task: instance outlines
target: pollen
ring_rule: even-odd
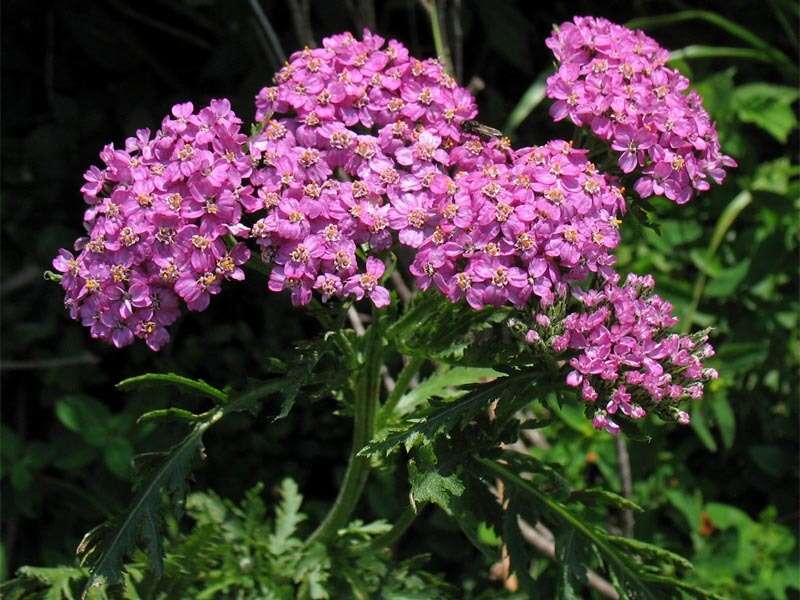
[[[225,255],[217,260],[217,271],[223,274],[226,274],[234,272],[236,268],[236,265],[233,259],[230,255],[226,253]]]
[[[117,283],[123,282],[128,280],[130,271],[130,267],[120,264],[115,264],[110,269],[113,281]]]
[[[387,107],[390,112],[395,113],[403,109],[404,103],[401,98],[394,98],[387,103]]]
[[[324,228],[323,232],[323,236],[326,241],[331,242],[339,241],[341,238],[341,234],[337,225],[335,224],[329,224]]]
[[[496,220],[501,223],[506,222],[514,211],[513,207],[508,204],[504,202],[500,202],[496,205],[495,216]]]
[[[143,193],[137,195],[136,200],[140,207],[144,208],[148,208],[152,206],[153,202],[153,197],[149,194]]]
[[[300,263],[306,263],[310,258],[310,254],[308,250],[304,245],[300,244],[290,253],[290,257],[292,261]]]
[[[304,186],[304,195],[310,198],[314,198],[315,199],[319,198],[322,192],[322,188],[317,184],[312,182]]]
[[[532,237],[527,232],[523,232],[517,236],[516,240],[515,245],[518,250],[525,251],[529,250],[533,247],[534,243]]]
[[[172,193],[166,197],[166,202],[170,209],[177,212],[181,208],[183,199],[179,193]]]
[[[176,229],[169,227],[159,227],[155,234],[156,240],[162,244],[169,245],[173,244],[176,238]]]
[[[192,245],[199,250],[204,251],[208,249],[211,245],[211,241],[207,238],[201,235],[194,235],[191,239]]]
[[[335,267],[338,271],[349,269],[352,263],[352,262],[348,254],[345,251],[341,250],[336,252],[334,256],[334,263]]]
[[[597,179],[592,177],[586,180],[583,187],[586,192],[590,194],[596,194],[600,189],[600,185]]]
[[[161,268],[159,274],[162,279],[167,282],[173,282],[178,279],[179,271],[173,259],[170,259],[168,263],[165,267]]]
[[[280,198],[277,193],[273,192],[268,192],[264,194],[263,201],[264,209],[269,210],[278,205],[280,201]]]
[[[306,168],[310,168],[318,163],[320,159],[320,153],[315,149],[308,148],[308,149],[303,150],[299,158],[299,161],[302,166]]]
[[[427,217],[424,211],[420,209],[412,209],[408,214],[407,219],[408,223],[411,227],[418,228],[422,228],[425,224],[427,220]]]
[[[140,238],[138,234],[130,227],[124,227],[120,232],[120,239],[125,247],[130,247],[138,242]]]
[[[193,156],[195,150],[193,146],[189,143],[185,143],[184,145],[178,153],[179,160],[187,160]]]
[[[360,180],[358,180],[353,182],[352,187],[352,194],[353,198],[361,198],[365,197],[369,195],[369,189],[366,183]]]
[[[509,284],[508,276],[508,272],[505,267],[499,266],[494,272],[492,276],[492,284],[498,287],[505,287]]]
[[[210,286],[214,284],[217,280],[217,274],[209,271],[205,273],[198,278],[197,282],[199,286],[205,289]]]
[[[348,148],[351,142],[351,138],[349,134],[342,131],[338,131],[331,134],[330,141],[331,147],[342,150]]]
[[[422,104],[427,106],[431,104],[433,97],[431,92],[429,88],[424,88],[418,97],[418,101]]]
[[[492,198],[496,198],[499,194],[501,190],[500,185],[495,182],[489,182],[481,188],[482,193],[488,197]]]
[[[377,285],[377,281],[376,277],[368,273],[360,275],[360,281],[361,285],[367,292],[371,292]]]
[[[355,152],[360,156],[365,159],[370,159],[374,157],[376,153],[375,146],[374,144],[367,141],[360,141],[357,146]]]
[[[105,250],[105,237],[102,235],[99,236],[91,240],[86,244],[86,248],[91,252],[96,253],[103,253]]]
[[[490,256],[498,256],[500,253],[500,248],[498,244],[492,242],[487,244],[484,248],[484,252]]]

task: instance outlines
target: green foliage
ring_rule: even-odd
[[[741,122],[751,123],[763,129],[782,143],[786,143],[789,135],[797,126],[797,119],[793,105],[800,96],[800,92],[796,88],[760,83],[754,83],[737,87],[731,102]]]
[[[464,429],[477,417],[486,411],[490,403],[497,402],[498,410],[509,404],[519,407],[532,401],[535,397],[530,393],[537,388],[537,371],[512,374],[487,384],[471,385],[467,394],[453,401],[431,402],[427,408],[416,412],[397,426],[389,429],[382,437],[371,442],[359,453],[363,456],[376,456],[387,455],[401,446],[409,450],[416,446],[430,444],[439,437],[450,433],[456,429]]]

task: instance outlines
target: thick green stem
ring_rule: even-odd
[[[418,372],[425,360],[424,358],[418,357],[412,357],[399,374],[397,382],[388,399],[380,410],[378,417],[378,429],[389,419],[400,400],[407,390],[412,379]]]
[[[367,481],[370,466],[368,457],[358,456],[358,452],[371,440],[374,434],[380,391],[380,368],[382,361],[382,348],[383,342],[377,317],[364,337],[364,361],[354,387],[354,425],[352,446],[349,461],[343,482],[335,502],[322,522],[306,541],[307,545],[330,542],[335,536],[338,530],[345,526],[356,507]]]

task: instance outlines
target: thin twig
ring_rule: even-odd
[[[451,11],[453,38],[453,58],[456,81],[462,82],[464,77],[463,68],[463,31],[461,19],[462,11],[462,0],[452,0]]]
[[[618,463],[618,467],[622,483],[622,493],[625,498],[630,500],[633,494],[633,489],[630,459],[625,440],[623,436],[617,436],[616,441],[616,447]],[[626,537],[633,537],[635,524],[633,511],[629,507],[622,510],[623,522],[623,530]]]
[[[96,356],[87,353],[82,355],[49,359],[20,361],[6,361],[0,362],[0,370],[32,370],[58,368],[82,364],[96,364],[100,361]]]
[[[357,27],[360,29],[366,28],[372,31],[376,30],[376,21],[375,8],[372,0],[347,0],[347,7]]]
[[[286,55],[283,49],[275,31],[266,15],[260,5],[258,0],[249,0],[251,7],[268,38],[274,52],[280,63],[286,62]]]
[[[270,46],[269,42],[262,28],[254,20],[250,20],[249,22],[263,51],[271,65],[276,70],[280,69],[281,64],[280,60],[274,55],[274,51]]]
[[[399,273],[396,269],[391,272],[390,277],[401,300],[405,303],[409,303],[412,298],[412,292]]]
[[[41,270],[33,265],[28,265],[12,275],[9,279],[0,285],[0,294],[5,294],[10,293],[25,287],[29,284],[38,280],[41,274]]]
[[[193,45],[205,49],[211,49],[212,45],[202,38],[169,23],[157,20],[145,14],[136,11],[126,4],[118,0],[108,0],[113,7],[126,16],[143,24],[158,30],[162,31]]]
[[[525,540],[540,552],[553,560],[556,560],[555,544],[551,532],[538,522],[535,528],[518,516],[518,522],[522,536]],[[591,569],[587,569],[587,581],[588,585],[604,597],[615,600],[619,600],[619,594],[611,583]],[[549,538],[544,534],[543,530],[549,534]]]
[[[308,47],[315,47],[314,36],[310,20],[310,0],[288,0],[288,4],[292,15],[292,19],[297,37],[300,43]]]
[[[473,95],[478,93],[485,88],[485,83],[481,78],[477,76],[473,76],[470,80],[467,86],[468,91]]]
[[[350,322],[354,330],[358,336],[363,336],[366,330],[360,317],[355,307],[351,305],[347,311],[347,315]]]
[[[427,12],[431,26],[432,33],[437,56],[448,74],[453,74],[453,68],[445,33],[441,26],[441,21],[438,3],[436,0],[419,0],[420,4]]]

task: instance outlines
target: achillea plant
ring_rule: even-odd
[[[127,518],[113,524],[110,535],[91,532],[81,546],[94,583],[116,583],[130,546],[140,537],[157,549],[161,490],[178,499],[205,430],[233,410],[257,410],[260,398],[282,393],[287,412],[301,388],[317,383],[324,364],[346,377],[331,377],[327,391],[343,397],[354,418],[353,449],[341,490],[327,517],[294,552],[333,552],[353,514],[373,464],[403,446],[408,454],[412,503],[394,527],[370,542],[370,552],[390,544],[403,533],[421,504],[432,501],[454,517],[477,545],[476,526],[487,518],[523,585],[532,590],[525,549],[519,545],[518,518],[546,519],[559,535],[576,535],[598,551],[602,564],[584,555],[578,560],[609,571],[621,596],[638,597],[704,593],[673,577],[683,559],[643,543],[612,536],[584,522],[569,506],[586,496],[563,494],[563,483],[552,469],[501,449],[519,432],[518,411],[536,400],[566,401],[576,387],[594,427],[616,434],[653,412],[666,421],[689,422],[681,403],[702,396],[703,382],[717,375],[702,362],[713,354],[705,333],[674,335],[671,305],[653,293],[653,277],[631,275],[621,284],[613,254],[630,200],[624,190],[630,183],[641,198],[661,193],[679,204],[722,180],[733,159],[721,154],[715,128],[686,79],[665,65],[668,53],[647,36],[603,20],[584,17],[557,27],[547,42],[560,64],[547,86],[553,119],[569,118],[608,144],[599,154],[560,140],[516,151],[507,140],[476,127],[477,102],[435,59],[418,60],[399,42],[365,31],[361,40],[346,32],[323,40],[319,48],[297,51],[256,98],[256,121],[248,137],[225,99],[195,112],[191,103],[177,104],[155,134],[142,129],[119,150],[110,144],[100,154],[103,165],[85,173],[86,236],[75,243],[76,255],[62,249],[55,261],[71,316],[89,328],[92,336],[121,348],[139,338],[155,351],[163,347],[182,306],[203,311],[225,282],[243,280],[247,269],[268,275],[263,287],[274,292],[288,291],[295,306],[327,304],[330,317],[348,307],[361,328],[352,304],[363,300],[373,304],[372,320],[364,336],[342,328],[305,347],[282,377],[232,392],[174,375],[149,374],[122,384],[165,383],[181,386],[214,400],[219,407],[201,415],[183,415],[193,430],[147,477]],[[456,399],[403,404],[400,399],[427,363],[439,378],[438,364],[484,367]],[[399,299],[391,287],[407,270],[419,292],[405,309],[382,310]],[[391,353],[405,355],[405,367],[384,393],[381,388],[383,366]],[[565,587],[584,585],[571,560],[563,560]],[[507,485],[499,504],[486,488],[497,478]],[[182,416],[168,409],[146,418]],[[475,501],[486,513],[476,517]]]

